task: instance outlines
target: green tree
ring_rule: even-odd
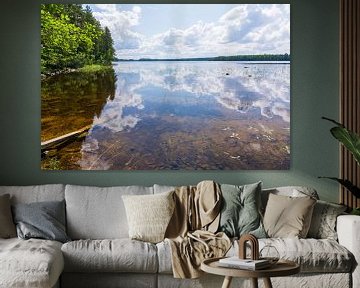
[[[105,64],[110,64],[113,59],[114,59],[115,54],[115,50],[113,47],[114,44],[113,41],[110,30],[109,31],[108,27],[105,27],[104,33],[102,37],[103,37],[103,60]]]
[[[108,28],[102,29],[100,23],[92,14],[90,7],[83,8],[81,4],[41,4],[41,68],[42,72],[49,72],[66,68],[78,68],[88,64],[105,64],[109,65],[114,56],[113,42],[110,32]]]
[[[85,63],[86,57],[86,53],[91,51],[92,47],[91,39],[84,34],[81,28],[69,22],[69,16],[60,9],[56,9],[56,14],[51,14],[51,12],[45,9],[41,11],[41,58],[42,70],[53,70],[62,69],[66,67],[73,68],[79,67]]]

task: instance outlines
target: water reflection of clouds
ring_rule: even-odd
[[[206,100],[211,98],[225,108],[244,113],[258,109],[263,117],[271,118],[278,116],[288,123],[290,119],[290,65],[256,64],[247,64],[235,62],[122,62],[115,67],[117,75],[117,86],[114,100],[108,101],[99,117],[94,120],[94,124],[103,126],[116,132],[135,127],[141,121],[140,110],[144,109],[144,102],[150,87],[157,88],[157,93],[171,95],[171,104],[180,105],[199,104],[198,99]],[[155,96],[148,103],[154,103],[154,101],[163,101],[159,94]],[[126,108],[131,108],[132,113],[125,113]]]
[[[133,90],[135,90],[133,86],[126,83],[124,79],[120,79],[119,83],[118,83],[114,99],[108,101],[104,107],[102,112],[99,117],[95,117],[93,123],[94,126],[99,126],[104,127],[116,132],[121,131],[125,129],[130,129],[135,127],[140,120],[140,118],[135,115],[125,115],[124,110],[128,107],[133,107],[140,110],[144,108],[142,97]]]
[[[144,118],[157,117],[162,115],[177,116],[220,117],[228,117],[227,110],[244,115],[259,114],[263,117],[270,118],[278,117],[286,122],[290,122],[290,65],[256,64],[247,64],[235,62],[121,62],[114,66],[117,76],[115,98],[108,99],[99,116],[94,117],[93,126],[91,131],[83,143],[81,152],[83,156],[78,164],[84,169],[110,169],[111,165],[103,159],[100,162],[98,153],[105,148],[99,146],[102,130],[106,129],[114,133],[124,131],[130,131],[138,125]]]

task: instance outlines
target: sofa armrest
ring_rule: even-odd
[[[337,217],[337,231],[339,244],[345,247],[354,255],[356,263],[352,273],[353,287],[360,287],[360,216],[352,215],[342,215]]]

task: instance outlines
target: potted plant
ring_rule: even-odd
[[[339,141],[350,151],[358,165],[360,165],[360,136],[354,132],[348,129],[342,124],[332,119],[325,117],[321,117],[337,125],[330,129],[331,135]],[[334,177],[318,177],[321,178],[325,178],[333,180],[338,182],[353,194],[356,198],[360,198],[360,188],[355,185],[347,179],[342,179]],[[353,209],[352,214],[360,215],[360,207],[358,207]]]

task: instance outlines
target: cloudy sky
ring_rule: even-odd
[[[107,26],[110,30],[115,43],[116,54],[118,58],[127,59],[152,58],[172,58],[205,57],[246,54],[277,54],[290,53],[290,4],[284,4],[160,4],[95,4],[90,5],[93,15],[99,20],[102,26]]]

